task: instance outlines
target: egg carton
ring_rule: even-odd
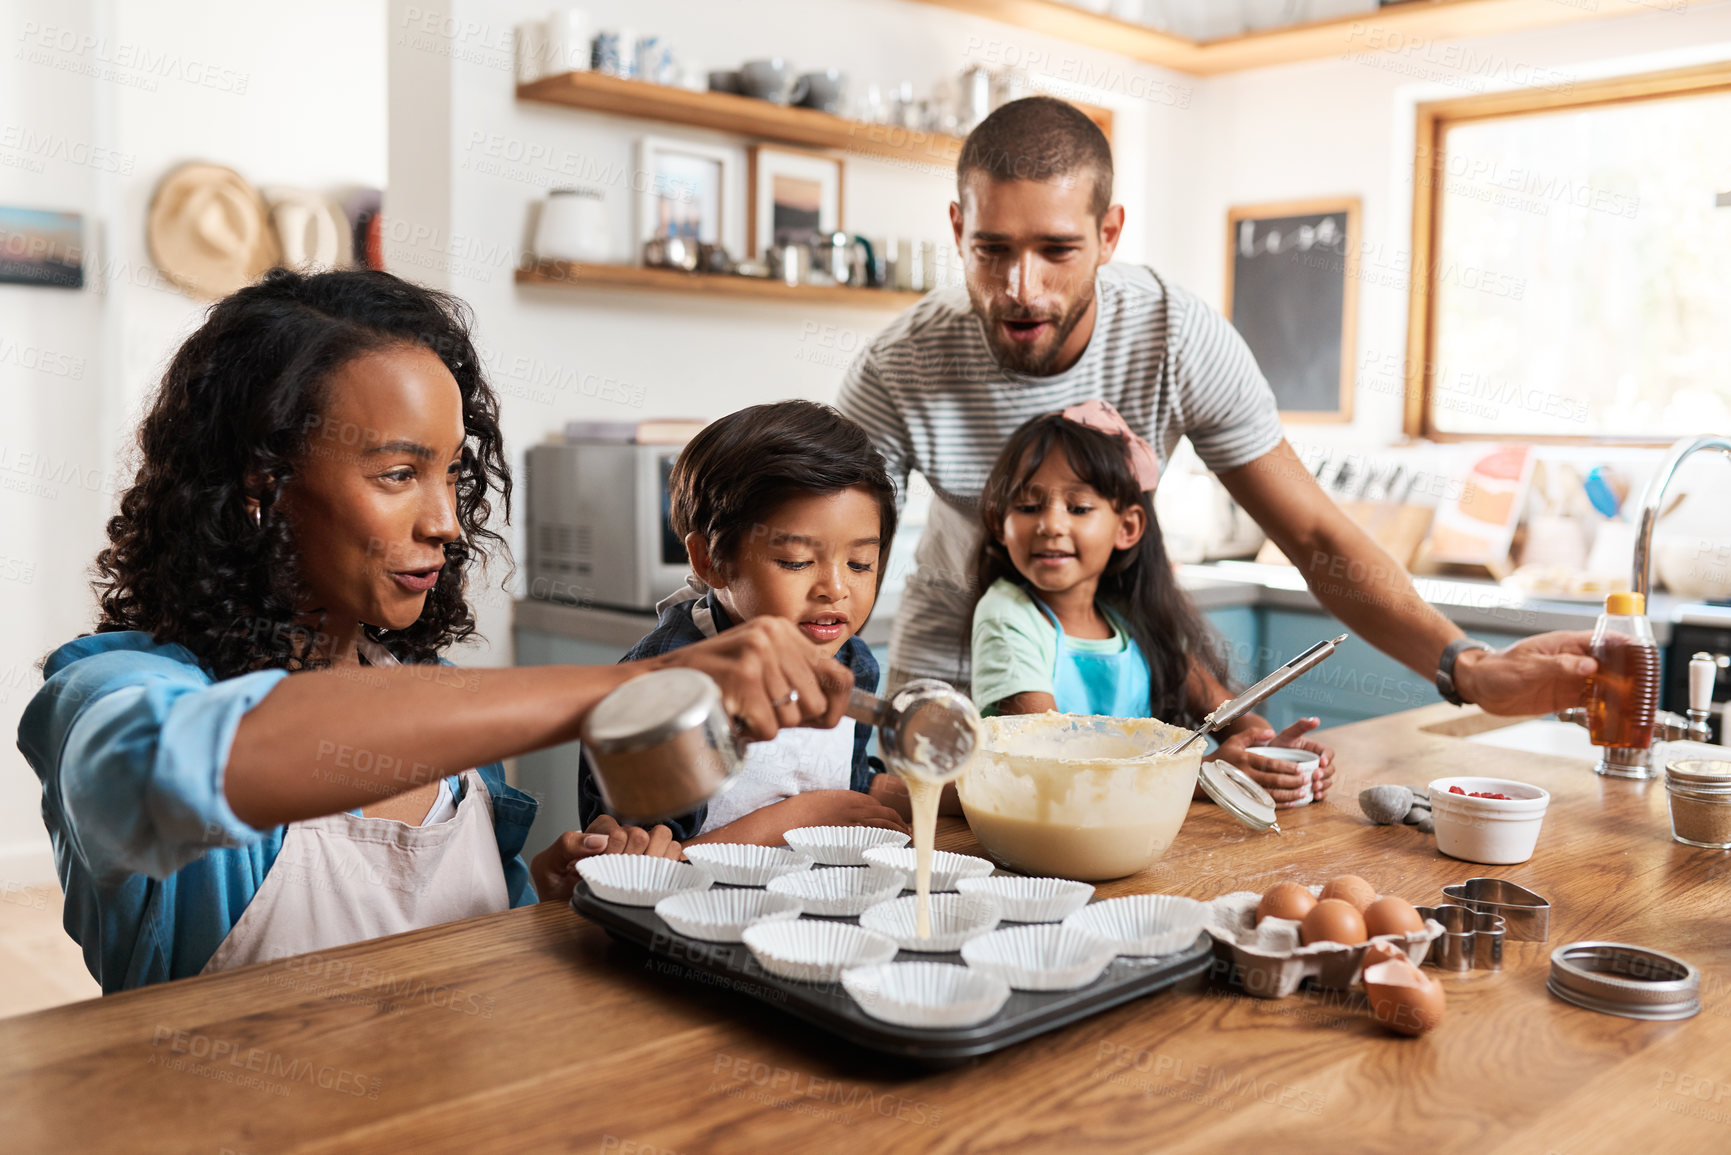
[[[1261,895],[1248,891],[1223,895],[1211,901],[1207,929],[1214,940],[1215,974],[1228,978],[1254,997],[1281,998],[1294,993],[1307,978],[1318,988],[1345,991],[1360,980],[1367,944],[1349,945],[1328,942],[1300,945],[1298,921],[1269,917],[1258,926],[1255,916]],[[1370,941],[1386,941],[1401,947],[1415,966],[1423,963],[1432,942],[1444,933],[1444,927],[1434,919],[1426,919],[1426,929],[1401,935],[1382,935]]]

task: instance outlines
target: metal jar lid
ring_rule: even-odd
[[[686,668],[669,668],[638,676],[614,689],[591,710],[582,728],[582,740],[593,750],[604,754],[635,752],[655,747],[677,735],[701,726],[706,718],[722,708],[720,688],[708,674]]]
[[[1666,766],[1666,783],[1668,787],[1682,788],[1695,793],[1724,793],[1731,796],[1731,760],[1713,759],[1682,759],[1669,762]]]
[[[1635,945],[1600,941],[1566,943],[1552,953],[1548,990],[1558,998],[1586,1009],[1623,1017],[1646,1020],[1676,1020],[1692,1017],[1700,1011],[1700,973],[1685,961],[1657,951]]]
[[[1236,766],[1222,760],[1202,762],[1199,777],[1203,788],[1216,803],[1246,826],[1257,831],[1273,830],[1279,834],[1275,803],[1268,792]]]

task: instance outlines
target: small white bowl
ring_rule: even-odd
[[[898,948],[892,939],[848,923],[800,918],[789,921],[762,922],[745,929],[741,938],[760,965],[770,974],[797,981],[820,983],[836,981],[844,970],[856,967],[867,967],[885,963],[894,958]]]
[[[934,892],[954,891],[960,879],[990,876],[995,867],[989,860],[951,852],[933,850],[932,857],[930,889]],[[912,847],[892,848],[885,847],[867,851],[863,857],[868,863],[902,871],[907,874],[909,888],[916,884],[917,851]]]
[[[875,827],[847,826],[817,826],[791,829],[785,832],[784,840],[793,851],[824,865],[841,866],[865,865],[864,853],[874,848],[906,846],[910,836],[899,832]]]
[[[998,1012],[1010,995],[1010,987],[1001,978],[963,966],[932,962],[907,962],[852,969],[842,975],[843,986],[867,1015],[893,1024],[919,1028],[967,1027],[987,1020]]]
[[[1550,797],[1544,789],[1514,780],[1480,777],[1451,777],[1434,780],[1428,786],[1438,850],[1447,856],[1475,863],[1501,865],[1523,863],[1532,857]],[[1449,793],[1449,786],[1458,786],[1464,791],[1494,792],[1509,795],[1507,800],[1477,798]]]
[[[801,901],[806,914],[822,916],[857,916],[869,907],[898,896],[909,881],[903,872],[874,867],[811,870],[784,875],[770,881],[767,887],[769,892],[791,896]]]
[[[1293,808],[1309,804],[1314,800],[1315,776],[1320,764],[1320,754],[1299,748],[1260,746],[1246,749],[1248,753],[1294,764],[1304,776],[1304,784],[1298,799],[1276,803],[1277,808]]]
[[[577,863],[577,871],[597,898],[622,905],[653,908],[660,900],[682,891],[703,890],[712,886],[712,876],[697,866],[669,859],[642,855],[608,854],[583,859]]]
[[[859,918],[861,927],[891,937],[904,950],[926,953],[943,953],[957,950],[967,941],[993,930],[1000,918],[998,907],[989,897],[954,894],[934,894],[930,896],[930,935],[924,939],[917,936],[917,896],[906,896],[877,904],[864,911]]]
[[[803,909],[798,899],[761,890],[735,889],[710,889],[680,892],[655,903],[654,911],[676,933],[699,940],[730,943],[741,942],[744,929],[762,922],[796,919]]]
[[[685,857],[712,875],[716,882],[737,886],[764,886],[773,878],[786,874],[811,869],[812,860],[786,848],[747,844],[706,843],[684,847]]]
[[[1023,923],[1043,923],[1060,921],[1086,904],[1096,891],[1092,884],[1072,880],[1004,874],[958,879],[955,888],[963,894],[980,894],[988,896],[998,903],[1004,921]]]
[[[1121,956],[1153,956],[1171,954],[1189,947],[1203,930],[1210,910],[1204,903],[1183,896],[1143,894],[1119,897],[1092,903],[1064,919],[1061,925],[1106,940]]]
[[[1002,977],[1013,989],[1044,991],[1077,989],[1094,981],[1117,955],[1114,946],[1090,934],[1062,926],[1048,924],[1018,926],[989,933],[963,944],[961,954],[968,966]]]

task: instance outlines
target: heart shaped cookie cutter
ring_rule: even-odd
[[[1450,903],[1461,905],[1478,912],[1500,916],[1505,921],[1507,940],[1547,942],[1551,909],[1548,900],[1527,888],[1500,878],[1479,877],[1443,887],[1442,891]]]

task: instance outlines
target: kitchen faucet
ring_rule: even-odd
[[[1699,451],[1716,450],[1731,458],[1731,436],[1708,435],[1676,441],[1645,489],[1633,554],[1631,589],[1646,602],[1650,591],[1652,538],[1665,495],[1683,461]],[[1651,741],[1711,741],[1708,720],[1717,665],[1712,654],[1698,653],[1692,656],[1689,669],[1689,706],[1686,719],[1668,711],[1655,711]],[[1629,778],[1656,778],[1649,748],[1606,748],[1595,770],[1602,775]],[[1585,707],[1575,707],[1558,712],[1557,719],[1587,726]]]

